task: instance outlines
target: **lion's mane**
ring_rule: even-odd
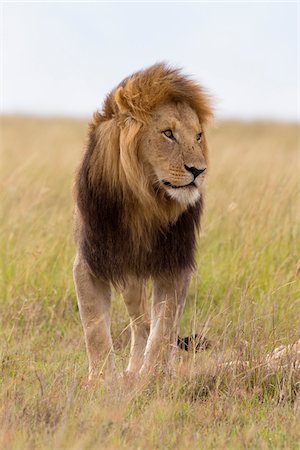
[[[155,107],[170,102],[186,102],[195,110],[203,126],[212,114],[208,97],[197,83],[181,74],[179,70],[170,68],[164,64],[157,64],[127,78],[106,97],[102,111],[95,113],[90,124],[86,149],[75,180],[75,195],[77,207],[76,218],[76,237],[82,253],[92,272],[96,275],[117,284],[123,281],[129,275],[147,277],[173,273],[193,267],[196,231],[199,226],[203,203],[202,196],[196,204],[183,210],[177,202],[168,199],[149,184],[149,180],[143,176],[143,164],[138,155],[138,148],[143,129]]]

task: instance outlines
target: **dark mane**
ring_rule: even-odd
[[[94,135],[91,131],[89,145],[76,178],[75,189],[76,200],[79,211],[80,231],[78,239],[81,251],[93,274],[103,279],[110,281],[115,284],[122,283],[128,275],[135,275],[139,277],[154,277],[158,275],[173,275],[185,269],[193,269],[195,262],[194,258],[196,239],[196,233],[199,226],[203,206],[202,195],[199,201],[181,214],[176,222],[163,229],[158,229],[153,236],[152,246],[151,250],[147,249],[142,242],[138,248],[134,244],[135,237],[129,227],[124,220],[124,211],[129,207],[128,202],[119,191],[112,192],[104,181],[96,187],[91,185],[89,174],[89,166],[91,155],[96,144]]]
[[[170,215],[179,205],[169,198],[169,203],[159,203],[157,197],[146,190],[147,180],[139,184],[141,173],[138,157],[138,134],[157,105],[172,101],[188,103],[197,114],[202,125],[206,123],[212,113],[209,99],[202,87],[188,77],[183,76],[179,70],[170,68],[164,64],[156,64],[127,78],[107,96],[103,106],[103,111],[95,114],[90,124],[87,147],[75,181],[75,194],[77,206],[77,239],[82,255],[95,275],[116,284],[120,283],[129,275],[140,277],[154,277],[158,275],[175,275],[183,270],[194,268],[194,257],[197,232],[203,207],[202,195],[195,205],[187,207],[185,211]],[[120,128],[127,136],[126,146],[122,146],[122,161],[120,157]],[[125,187],[124,174],[130,174],[130,189]],[[203,155],[207,156],[205,136],[203,142]],[[144,205],[144,209],[136,207],[138,203]],[[160,222],[154,222],[153,217],[159,217]]]

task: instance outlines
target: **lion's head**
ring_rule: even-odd
[[[185,102],[170,102],[156,108],[147,123],[144,127],[139,146],[139,156],[143,162],[143,172],[153,186],[166,193],[168,197],[183,205],[193,204],[199,199],[202,185],[207,170],[207,154],[203,128],[195,111]]]
[[[127,78],[107,96],[102,111],[95,114],[91,125],[90,136],[90,175],[93,186],[105,182],[107,188],[114,192],[121,191],[123,200],[130,199],[140,216],[138,228],[158,221],[161,225],[174,222],[182,211],[196,203],[201,194],[201,187],[207,171],[207,149],[205,135],[205,125],[212,113],[208,97],[197,83],[181,74],[179,70],[170,68],[163,64],[157,64]]]

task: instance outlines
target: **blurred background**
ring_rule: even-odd
[[[194,449],[299,449],[300,374],[292,359],[278,372],[269,371],[260,363],[273,348],[298,341],[300,295],[299,120],[299,13],[296,2],[180,3],[67,3],[1,3],[0,224],[0,449],[44,450],[51,449]],[[207,88],[215,100],[216,121],[207,131],[211,161],[205,200],[205,209],[197,255],[197,266],[189,292],[180,332],[183,337],[196,332],[212,341],[212,349],[197,355],[180,355],[179,375],[142,393],[135,389],[123,395],[119,389],[87,391],[83,388],[87,374],[87,360],[72,277],[74,256],[72,187],[75,171],[82,157],[89,116],[102,105],[105,95],[129,74],[159,61],[165,61],[184,70]],[[112,306],[112,331],[120,372],[126,368],[129,351],[129,319],[122,299],[115,294]],[[233,366],[232,376],[222,363],[230,360],[249,361],[249,365]]]
[[[224,2],[194,3],[178,3],[172,2],[154,3],[6,3],[2,4],[2,54],[1,109],[4,114],[61,115],[85,117],[101,106],[105,94],[129,74],[156,62],[166,61],[173,65],[183,67],[184,72],[191,75],[206,87],[214,95],[217,114],[219,118],[270,119],[289,121],[299,120],[299,70],[297,54],[299,14],[296,2],[228,3]]]

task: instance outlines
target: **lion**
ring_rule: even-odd
[[[212,112],[209,97],[203,88],[179,70],[160,63],[135,73],[122,81],[106,98],[102,110],[95,113],[89,127],[87,145],[75,179],[75,238],[77,251],[73,272],[80,315],[83,327],[89,363],[89,379],[100,377],[112,377],[118,374],[116,367],[110,325],[111,288],[115,287],[121,291],[130,318],[131,342],[129,362],[125,373],[140,376],[157,369],[169,370],[177,344],[179,324],[183,311],[192,272],[195,268],[195,250],[197,234],[203,209],[203,185],[207,174],[208,152],[205,129]],[[147,311],[146,285],[149,278],[153,283],[151,315]]]

